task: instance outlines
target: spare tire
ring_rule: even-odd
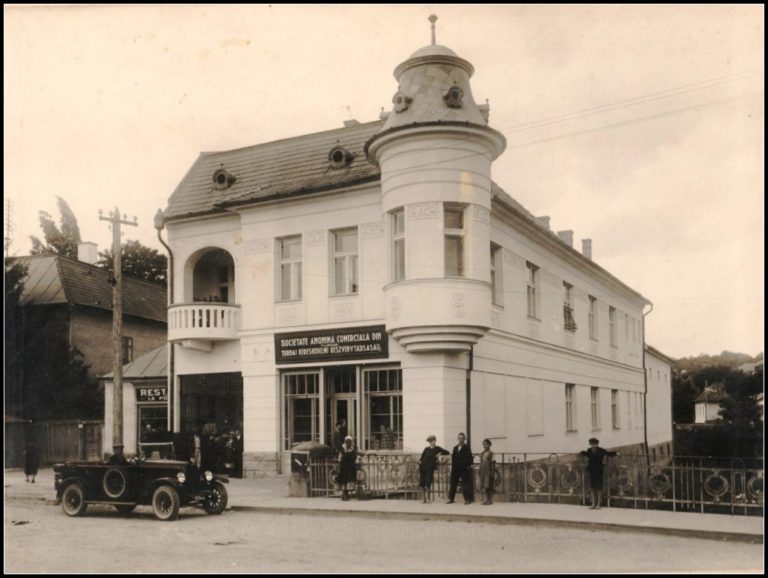
[[[103,478],[102,487],[104,492],[109,498],[118,499],[124,496],[128,487],[127,480],[125,472],[118,468],[111,468],[106,471]]]

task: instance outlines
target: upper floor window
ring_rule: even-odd
[[[133,346],[133,338],[128,336],[121,336],[121,349],[122,363],[124,364],[132,362],[134,357]]]
[[[627,313],[624,314],[625,326],[625,338],[628,342],[630,337],[629,332],[629,317]]]
[[[590,295],[589,298],[589,335],[590,339],[594,340],[598,340],[597,325],[597,299]]]
[[[613,307],[609,307],[609,327],[610,345],[613,347],[617,347],[616,309]]]
[[[358,293],[358,233],[356,227],[332,232],[333,280],[332,295],[350,295]]]
[[[445,259],[445,275],[448,277],[464,277],[464,207],[455,205],[445,205],[444,210]]]
[[[405,280],[405,217],[404,210],[401,209],[392,213],[391,225],[392,229],[392,244],[393,266],[393,272],[392,276],[394,281]]]
[[[534,318],[538,318],[538,293],[539,267],[529,262],[526,262],[527,272],[527,285],[526,289],[527,301],[527,316]]]
[[[302,298],[302,240],[300,235],[296,236],[288,237],[278,240],[279,264],[280,269],[279,274],[279,296],[281,301],[298,300]]]
[[[490,265],[491,277],[492,299],[493,304],[499,306],[503,306],[503,272],[502,268],[503,264],[501,247],[492,243],[490,250]]]
[[[571,332],[575,332],[577,328],[573,312],[573,302],[572,300],[573,286],[567,282],[563,282],[564,295],[563,296],[563,304],[564,329]]]

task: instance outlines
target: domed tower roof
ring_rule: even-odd
[[[434,21],[438,18],[431,15],[433,43],[417,50],[406,60],[396,67],[394,75],[398,83],[398,89],[392,99],[393,109],[381,131],[418,123],[447,122],[459,122],[487,126],[486,117],[474,101],[469,80],[475,70],[472,64],[460,57],[450,48],[435,43]]]

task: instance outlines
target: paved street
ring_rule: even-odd
[[[213,518],[196,509],[183,509],[180,521],[168,523],[156,521],[147,507],[140,507],[133,514],[122,516],[106,506],[91,506],[83,518],[67,518],[58,506],[48,505],[40,500],[18,499],[5,495],[5,570],[12,572],[480,572],[637,572],[660,571],[683,572],[763,572],[762,545],[658,535],[461,522],[401,520],[274,514],[232,510]]]

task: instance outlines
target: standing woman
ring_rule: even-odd
[[[484,450],[480,455],[481,462],[479,467],[481,490],[484,495],[483,505],[491,505],[493,492],[494,480],[494,455],[490,448],[492,444],[490,440],[486,438],[483,441]]]
[[[24,469],[27,482],[35,483],[35,478],[38,472],[39,464],[39,455],[36,442],[33,438],[29,438],[26,443],[24,455],[25,459],[25,464]]]
[[[423,450],[419,463],[420,480],[419,485],[423,492],[423,498],[422,502],[425,503],[432,500],[432,496],[431,489],[434,477],[434,473],[438,466],[438,457],[441,455],[450,455],[450,452],[436,445],[436,435],[430,435],[425,439],[430,445]]]
[[[342,501],[349,501],[348,490],[348,484],[357,482],[357,466],[356,462],[358,455],[364,455],[363,451],[358,449],[354,444],[351,436],[347,435],[344,440],[344,443],[339,453],[339,468],[338,483],[342,492]]]

